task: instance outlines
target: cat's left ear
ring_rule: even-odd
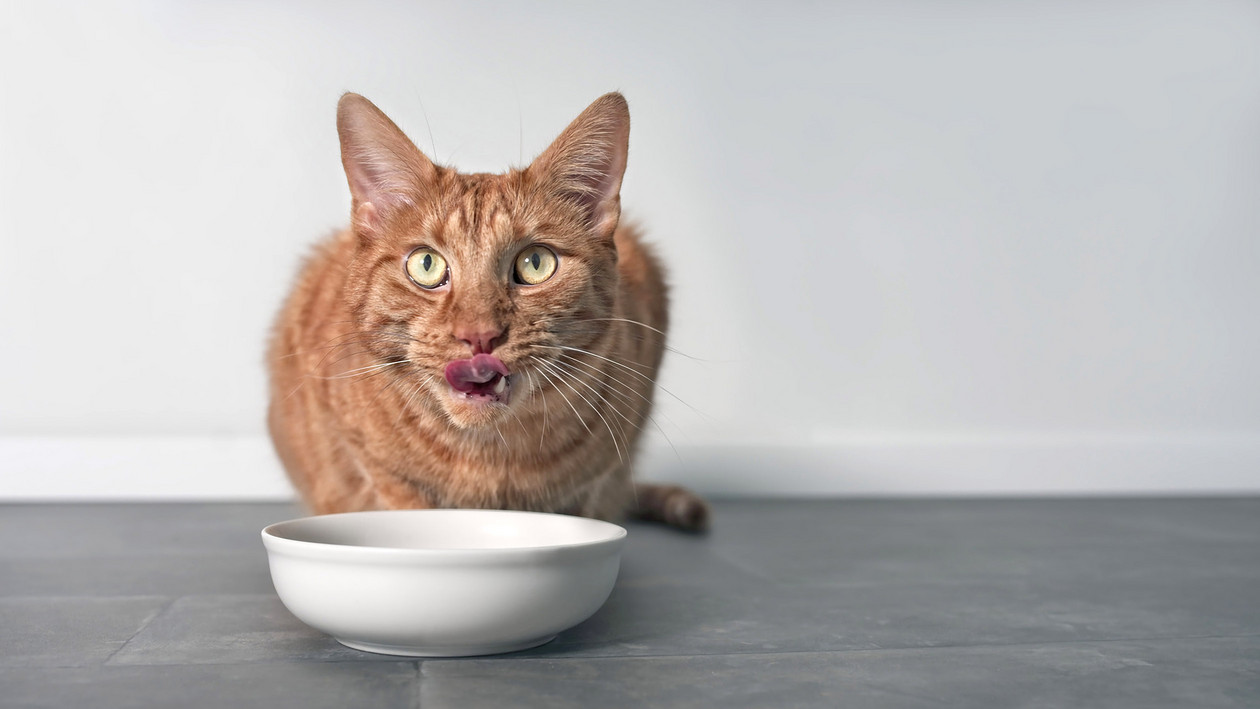
[[[577,117],[527,169],[527,174],[537,177],[552,198],[572,199],[583,209],[589,225],[598,236],[611,239],[620,217],[620,203],[619,192],[627,160],[629,124],[628,104],[620,93],[613,92],[599,98]]]

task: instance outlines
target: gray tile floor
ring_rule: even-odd
[[[0,707],[499,707],[1260,707],[1260,499],[972,501],[746,501],[717,503],[714,533],[697,538],[633,524],[617,589],[597,616],[539,649],[495,657],[415,662],[352,651],[295,621],[273,594],[258,529],[299,513],[280,504],[5,505],[0,514]]]

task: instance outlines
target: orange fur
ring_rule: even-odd
[[[268,355],[271,378],[270,430],[278,454],[301,497],[314,512],[433,507],[505,508],[570,513],[615,520],[628,511],[693,530],[708,523],[705,503],[682,488],[639,486],[638,506],[631,471],[640,432],[647,424],[667,328],[667,300],[661,265],[632,228],[620,224],[619,189],[625,162],[630,117],[623,97],[610,93],[590,105],[531,166],[499,175],[462,173],[431,163],[385,115],[363,97],[348,93],[339,104],[338,126],[352,197],[352,226],[319,245],[304,266],[278,320]],[[473,405],[460,398],[442,374],[448,362],[472,357],[465,332],[501,332],[492,351],[511,371],[508,402]],[[429,291],[408,280],[403,264],[408,253],[422,245],[443,254],[451,270],[449,284]],[[545,244],[560,257],[551,279],[531,287],[512,281],[514,258],[526,244]]]

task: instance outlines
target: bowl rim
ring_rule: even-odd
[[[264,545],[269,551],[280,550],[313,553],[322,556],[329,554],[347,554],[359,559],[387,557],[402,558],[490,558],[593,548],[611,544],[620,544],[628,535],[628,531],[620,525],[602,520],[554,513],[511,510],[493,510],[470,508],[443,508],[439,509],[373,510],[306,516],[272,523],[262,529],[261,534]],[[284,525],[328,518],[357,516],[366,517],[412,513],[433,514],[472,512],[514,516],[555,517],[571,517],[608,528],[608,536],[597,540],[530,546],[479,547],[465,548],[418,548],[343,544],[302,540],[277,535],[275,529]]]

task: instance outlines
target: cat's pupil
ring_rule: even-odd
[[[531,263],[536,271],[540,266],[540,258],[539,253],[535,252],[530,259]]]
[[[431,254],[425,254],[423,261],[423,268],[425,272],[432,270],[433,258]]]

